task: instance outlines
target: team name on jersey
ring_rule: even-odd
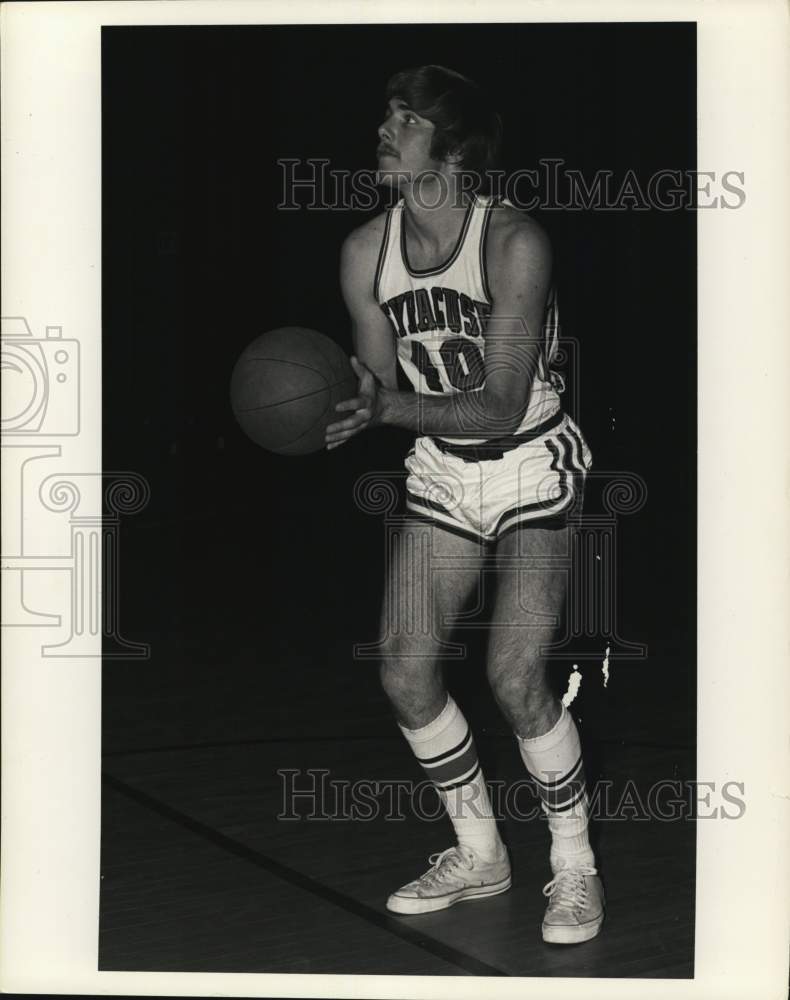
[[[405,291],[380,304],[380,308],[390,320],[398,337],[430,331],[449,331],[455,334],[461,333],[470,337],[479,337],[484,333],[487,320],[491,312],[491,307],[488,303],[476,300],[454,289],[436,286],[429,289],[423,288]]]

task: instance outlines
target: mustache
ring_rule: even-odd
[[[378,146],[376,151],[379,156],[384,154],[388,154],[394,156],[398,155],[397,151],[390,145],[382,142]]]

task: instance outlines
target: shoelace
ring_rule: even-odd
[[[430,884],[434,884],[446,875],[451,873],[455,868],[462,867],[468,870],[472,870],[474,866],[472,859],[461,852],[458,847],[455,846],[431,855],[428,860],[433,867],[421,877],[420,881]]]
[[[572,910],[585,906],[587,901],[587,890],[584,876],[597,874],[597,869],[588,865],[569,869],[561,869],[555,876],[543,889],[543,895],[552,899],[552,906]]]

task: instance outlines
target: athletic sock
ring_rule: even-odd
[[[594,856],[588,840],[588,803],[578,730],[571,715],[562,704],[560,718],[550,731],[534,739],[517,737],[522,758],[530,774],[536,783],[544,811],[547,815],[551,839],[550,861],[553,872],[567,864],[594,864]]]
[[[400,727],[422,767],[435,786],[452,822],[459,844],[471,848],[484,860],[490,861],[499,855],[502,849],[488,794],[470,729],[463,715],[450,695],[441,713],[426,726],[416,730]]]

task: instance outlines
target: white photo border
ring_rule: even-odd
[[[746,202],[738,211],[699,210],[699,592],[698,774],[745,783],[746,813],[737,821],[698,822],[696,958],[695,980],[562,979],[488,980],[485,996],[584,997],[588,1000],[642,997],[780,997],[787,986],[790,772],[787,744],[788,492],[788,238],[788,13],[782,0],[612,3],[607,0],[496,0],[483,8],[474,0],[406,0],[393,4],[270,0],[166,2],[7,3],[2,10],[3,316],[25,316],[37,337],[52,323],[80,342],[82,382],[80,433],[59,442],[64,472],[101,473],[101,255],[100,34],[102,25],[420,22],[696,21],[698,34],[698,160],[700,170],[743,171]],[[3,850],[0,877],[0,985],[3,991],[98,994],[264,996],[477,997],[484,988],[478,978],[97,972],[100,826],[100,651],[65,661],[41,656],[41,638],[35,628],[4,628],[2,765]],[[22,519],[14,517],[14,490],[19,488],[18,454],[4,446],[3,553],[14,552]],[[57,587],[56,573],[40,585]]]

